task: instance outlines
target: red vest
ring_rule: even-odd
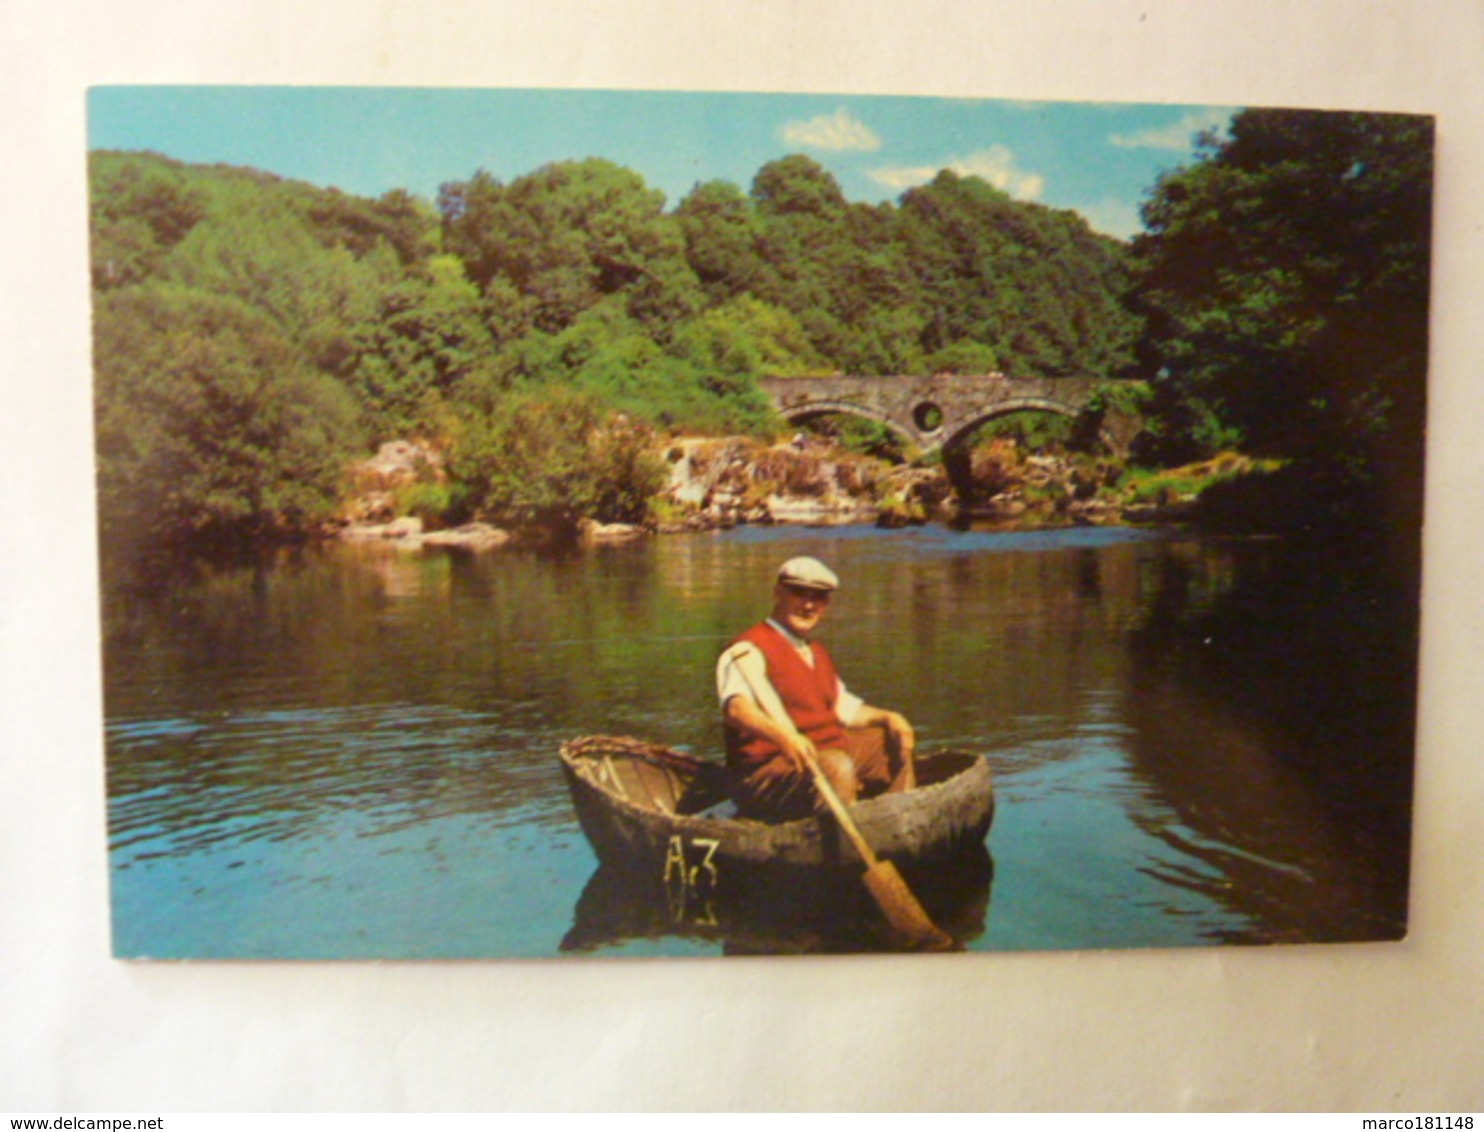
[[[770,625],[762,622],[740,635],[734,644],[746,641],[758,646],[765,660],[768,677],[796,728],[819,749],[843,749],[846,732],[833,709],[839,684],[837,672],[829,655],[821,644],[810,642],[815,665],[811,668],[782,634]],[[749,764],[765,760],[780,752],[776,744],[757,736],[745,738],[729,726],[726,733],[728,755],[735,760],[739,755]]]

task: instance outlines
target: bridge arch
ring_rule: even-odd
[[[955,422],[952,432],[942,438],[941,447],[945,453],[955,451],[964,446],[981,427],[995,419],[1019,412],[1043,412],[1076,422],[1082,419],[1083,411],[1064,402],[1038,397],[1024,397],[1006,401],[968,419]],[[1118,451],[1117,440],[1106,427],[1098,427],[1098,439],[1111,451]]]
[[[831,415],[848,415],[878,423],[886,427],[895,435],[909,444],[920,445],[924,443],[924,436],[905,427],[890,414],[851,402],[820,400],[798,406],[781,408],[780,413],[789,423],[802,424],[818,418]]]
[[[1010,378],[1000,373],[969,375],[943,373],[924,376],[899,375],[863,376],[765,377],[758,382],[785,420],[799,422],[830,414],[851,415],[883,424],[896,435],[925,451],[961,446],[966,437],[987,421],[1017,411],[1040,411],[1078,420],[1095,405],[1100,407],[1106,380],[1092,377],[1038,378]],[[1112,453],[1123,455],[1142,424],[1137,417],[1111,411],[1099,411],[1098,436]]]

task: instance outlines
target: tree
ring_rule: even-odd
[[[1203,502],[1211,519],[1235,526],[1283,526],[1305,537],[1362,539],[1375,550],[1367,554],[1406,588],[1415,587],[1420,542],[1430,251],[1433,122],[1405,115],[1250,109],[1235,117],[1229,140],[1207,139],[1197,163],[1162,180],[1144,209],[1149,232],[1135,243],[1143,262],[1141,299],[1151,326],[1142,356],[1163,418],[1166,455],[1184,458],[1228,442],[1290,461],[1270,483],[1210,492]]]
[[[108,291],[98,297],[95,318],[96,412],[100,515],[105,536],[212,542],[302,535],[332,514],[338,504],[345,466],[358,441],[352,404],[340,386],[313,371],[269,319],[238,300],[163,285]]]
[[[654,452],[651,431],[629,418],[614,415],[598,398],[558,384],[512,391],[488,411],[468,414],[448,464],[458,507],[466,513],[570,535],[582,517],[606,522],[643,519],[650,499],[663,485],[667,471]]]
[[[675,353],[708,370],[738,378],[757,378],[767,376],[801,376],[829,371],[825,362],[813,349],[798,320],[787,311],[746,294],[714,307],[687,323],[676,336]]]
[[[752,197],[763,216],[773,218],[783,216],[808,217],[829,223],[837,220],[847,208],[847,202],[835,178],[817,162],[807,156],[796,154],[768,163],[759,170],[752,184]]]
[[[460,386],[495,382],[496,343],[484,319],[484,307],[477,289],[464,277],[462,263],[451,255],[432,258],[425,274],[403,280],[382,293],[376,315],[351,330],[350,356],[338,370],[361,401],[366,421],[374,435],[391,436],[425,430],[434,424],[440,409],[469,391]]]
[[[766,266],[753,292],[754,296],[791,312],[803,326],[815,349],[842,367],[849,334],[836,312],[839,285],[845,279],[848,255],[844,227],[848,205],[834,177],[818,163],[800,154],[763,165],[753,180],[751,194],[760,223],[759,252]]]
[[[1077,214],[1015,201],[983,180],[943,171],[929,184],[904,193],[901,206],[904,245],[923,292],[923,348],[931,356],[958,343],[977,343],[991,350],[1011,376],[1112,376],[1128,365],[1138,324],[1122,303],[1129,281],[1126,249],[1116,241],[1094,233]]]
[[[674,214],[684,239],[688,262],[712,301],[721,301],[765,289],[768,265],[759,251],[763,230],[751,200],[734,185],[724,181],[713,181],[698,185],[681,202]]]
[[[146,164],[122,154],[94,153],[89,160],[93,281],[95,288],[111,288],[141,281],[156,270],[164,257],[206,216],[207,208],[204,194],[191,186],[173,164],[157,158]]]
[[[345,247],[360,259],[382,244],[390,246],[405,266],[426,260],[436,249],[437,216],[422,202],[405,190],[392,190],[373,202],[332,189],[321,193],[316,190],[307,207],[308,218],[317,239],[327,247]]]
[[[1144,209],[1148,232],[1135,242],[1142,265],[1139,299],[1151,322],[1143,361],[1160,394],[1173,432],[1196,448],[1235,439],[1262,453],[1349,463],[1358,473],[1395,445],[1419,460],[1425,385],[1432,170],[1432,120],[1402,115],[1251,109],[1236,116],[1229,140],[1205,139],[1198,162],[1161,180]]]
[[[699,283],[686,261],[680,229],[663,211],[664,195],[647,187],[640,175],[602,159],[550,164],[505,186],[481,171],[469,182],[445,184],[439,196],[447,249],[464,259],[471,279],[487,292],[502,280],[533,301],[535,328],[554,334],[570,325],[582,311],[610,295],[621,295],[629,313],[656,333],[695,310],[702,300]]]
[[[627,314],[615,296],[585,310],[570,327],[555,335],[535,333],[514,344],[509,352],[512,365],[529,385],[568,386],[599,398],[606,406],[665,429],[683,429],[704,432],[770,432],[776,422],[771,406],[755,384],[766,356],[791,369],[791,349],[809,350],[797,325],[787,314],[745,298],[677,325],[668,343],[661,346],[641,323]]]

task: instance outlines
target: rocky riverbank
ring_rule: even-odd
[[[903,466],[845,450],[826,438],[800,434],[786,443],[770,445],[747,438],[687,438],[669,442],[662,454],[669,474],[645,524],[601,523],[586,518],[576,523],[576,539],[591,544],[622,542],[650,535],[726,529],[741,524],[825,525],[867,522],[892,528],[928,522],[977,521],[1027,527],[1173,522],[1191,518],[1203,486],[1253,470],[1252,462],[1234,455],[1163,473],[1133,472],[1118,461],[1084,455],[1033,453],[1009,439],[998,439],[960,458],[957,465]],[[481,520],[448,526],[438,508],[449,497],[442,455],[430,445],[406,440],[391,442],[353,472],[354,492],[335,531],[340,539],[392,543],[400,548],[440,547],[474,551],[551,541],[554,532],[506,529]]]
[[[745,439],[679,441],[669,448],[670,481],[658,508],[657,531],[719,529],[740,524],[820,524],[869,522],[886,527],[971,520],[1031,526],[1092,525],[1178,521],[1189,518],[1204,484],[1250,470],[1251,462],[1235,456],[1164,474],[1131,474],[1122,461],[1074,454],[1036,454],[1009,440],[997,440],[975,451],[957,467],[900,465],[845,451],[826,439],[802,436],[782,445],[765,446]]]

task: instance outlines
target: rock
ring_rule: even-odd
[[[423,532],[423,521],[420,517],[410,516],[405,516],[386,524],[383,537],[390,539],[410,539],[422,537]]]
[[[578,526],[579,537],[586,542],[600,542],[607,543],[628,541],[645,537],[648,533],[643,527],[634,524],[620,523],[603,524],[586,518],[579,521]]]
[[[1193,521],[1197,514],[1197,505],[1192,501],[1177,501],[1163,505],[1131,505],[1123,508],[1122,516],[1125,521],[1135,523],[1169,523]]]
[[[477,521],[454,529],[434,532],[426,535],[423,539],[423,546],[475,550],[489,549],[507,544],[513,538],[509,532]]]
[[[990,505],[994,508],[996,514],[1002,517],[1015,517],[1025,514],[1029,508],[1022,497],[1008,492],[993,497],[990,501]]]
[[[447,480],[442,457],[436,449],[418,441],[394,440],[382,444],[376,455],[350,468],[353,495],[344,506],[341,518],[355,526],[390,524],[396,517],[398,510],[406,508],[406,495],[420,486],[445,484]],[[345,536],[354,538],[377,537],[363,534]],[[403,537],[400,533],[388,537]]]
[[[339,532],[338,537],[348,541],[379,541],[385,537],[386,524],[382,523],[369,524],[365,523],[353,523],[342,528]]]
[[[374,491],[366,493],[353,501],[347,510],[346,516],[352,524],[384,524],[391,521],[395,516],[395,504],[391,492]]]
[[[409,543],[419,543],[422,538],[423,525],[421,518],[406,517],[386,523],[352,523],[339,530],[339,538],[350,541],[375,541],[388,540]]]
[[[406,440],[394,440],[382,444],[375,456],[356,466],[354,473],[359,487],[363,492],[390,491],[404,484],[416,482],[423,479],[438,480],[442,474],[442,458],[433,448],[417,442]]]

